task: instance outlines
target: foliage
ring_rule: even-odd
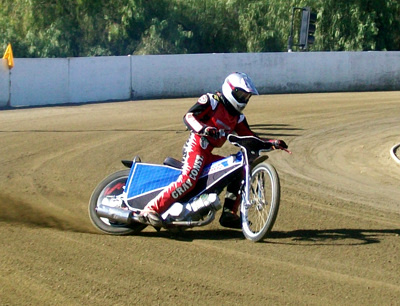
[[[303,7],[308,6],[318,13],[316,41],[310,50],[321,51],[400,50],[400,2],[396,0],[270,0],[141,0],[119,0],[115,1],[97,0],[0,0],[0,47],[6,47],[7,43],[12,43],[15,57],[63,57],[142,54],[257,52],[269,52],[286,51],[291,21],[292,7]]]

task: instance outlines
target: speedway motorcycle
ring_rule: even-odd
[[[268,156],[262,153],[277,149],[281,149],[290,152],[276,144],[251,136],[238,136],[231,134],[227,138],[230,143],[240,148],[237,153],[205,166],[195,187],[186,197],[175,203],[161,215],[163,222],[161,227],[156,227],[158,231],[162,228],[172,231],[177,231],[210,224],[214,219],[217,211],[222,208],[219,195],[232,179],[240,174],[243,178],[240,190],[241,200],[240,210],[243,234],[248,239],[255,242],[262,240],[271,230],[277,217],[280,203],[280,183],[278,174],[274,166],[266,162]],[[98,184],[91,196],[88,209],[91,222],[99,230],[108,234],[117,235],[124,235],[138,233],[150,225],[143,222],[140,214],[148,202],[167,186],[176,180],[181,173],[183,163],[168,156],[162,165],[141,162],[140,157],[136,157],[132,160],[122,160],[123,165],[129,168],[111,174]]]

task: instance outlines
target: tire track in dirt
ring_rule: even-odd
[[[362,204],[393,211],[400,212],[399,202],[400,192],[398,185],[400,178],[400,172],[394,169],[386,150],[397,137],[396,132],[400,129],[399,114],[393,114],[389,118],[385,112],[380,113],[366,110],[362,111],[356,110],[353,114],[346,114],[354,120],[348,121],[347,117],[336,114],[340,118],[333,123],[320,125],[316,121],[316,127],[293,140],[292,145],[296,152],[301,152],[301,156],[296,154],[292,157],[283,157],[286,164],[280,163],[285,172],[296,178],[299,184],[304,186],[314,193],[324,193],[336,198],[341,198],[346,201],[355,201]]]

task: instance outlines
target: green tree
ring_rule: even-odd
[[[312,51],[400,50],[400,2],[396,0],[257,0],[122,0],[115,1],[96,0],[0,0],[0,46],[5,46],[11,41],[16,57],[58,57],[143,54],[197,53],[230,52],[269,52],[286,51],[290,26],[292,7],[311,7],[318,15],[315,45],[311,46]]]

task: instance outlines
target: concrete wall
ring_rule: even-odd
[[[100,57],[78,58],[71,58],[69,66],[69,101],[74,103],[100,101],[115,100],[128,100],[131,96],[131,74],[130,57],[126,56],[122,57]]]
[[[11,71],[11,106],[40,105],[68,103],[95,102],[100,101],[129,99],[131,95],[130,92],[131,76],[130,61],[129,57],[91,57],[87,58],[47,59],[14,59],[15,66]]]
[[[8,90],[12,91],[9,106],[22,106],[70,103],[101,102],[100,101],[198,96],[205,92],[212,92],[219,89],[226,75],[235,71],[243,71],[250,75],[261,94],[276,93],[394,90],[400,90],[400,52],[299,52],[287,53],[276,53],[203,54],[173,55],[158,55],[48,59],[14,59],[15,66],[9,75],[5,60],[2,60],[0,67],[0,107],[7,105],[9,99]],[[11,74],[11,89],[9,78]]]
[[[68,87],[68,59],[14,59],[14,67],[11,71],[11,106],[43,105],[52,104],[57,104],[69,102]]]
[[[152,97],[159,98],[176,96],[180,94],[184,96],[195,96],[204,92],[219,89],[226,75],[235,71],[241,71],[249,73],[260,93],[264,94],[273,93],[291,93],[349,91],[400,90],[400,52],[307,52],[285,53],[253,53],[231,54],[164,55],[154,56],[132,56],[133,73],[132,78],[132,88],[134,92],[134,97],[141,98]]]

